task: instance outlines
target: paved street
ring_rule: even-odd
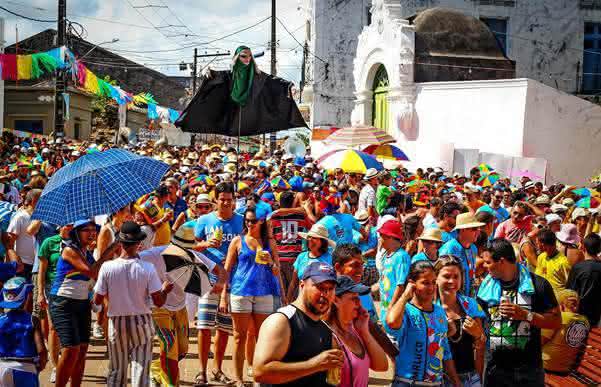
[[[84,386],[89,386],[106,385],[106,375],[108,364],[108,356],[104,342],[93,339],[88,354],[84,379]],[[184,361],[180,363],[181,367],[181,386],[192,386],[194,378],[198,371],[198,348],[197,344],[196,329],[192,333],[190,341],[190,351]],[[391,368],[389,371],[384,373],[371,372],[370,386],[374,386],[389,385],[392,375]],[[232,345],[233,341],[230,337],[226,353],[224,370],[229,376],[233,376]],[[51,368],[49,364],[40,377],[40,384],[43,386],[51,386],[49,379]],[[158,345],[155,341],[155,347],[154,354],[158,357]]]

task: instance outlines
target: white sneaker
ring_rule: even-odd
[[[97,322],[94,322],[93,325],[93,330],[92,334],[95,339],[103,339],[104,337],[103,333],[102,328]]]
[[[53,368],[49,379],[50,383],[55,383],[56,379],[56,368]]]

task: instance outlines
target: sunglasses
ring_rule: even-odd
[[[503,196],[497,195],[495,195],[494,198],[497,199],[503,199]]]
[[[244,54],[240,54],[239,57],[244,59],[249,57],[249,55]]]
[[[245,222],[248,223],[253,224],[257,224],[259,221],[259,219],[255,219],[257,218],[253,219],[245,219]]]

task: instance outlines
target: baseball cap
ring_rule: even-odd
[[[33,285],[27,283],[25,278],[21,277],[13,277],[5,283],[2,289],[0,301],[0,308],[9,309],[15,309],[20,308],[27,299],[28,295],[33,290]]]
[[[403,240],[402,224],[398,220],[394,219],[395,220],[388,220],[377,230],[379,234],[384,235],[398,239]]]
[[[550,213],[552,214],[547,214],[545,217],[547,224],[549,224],[555,222],[561,222],[562,220],[562,218],[558,215],[554,213]]]
[[[332,281],[336,282],[337,280],[336,274],[332,266],[322,262],[313,262],[306,268],[303,274],[302,280],[311,279],[314,283],[318,284],[327,281]]]
[[[340,296],[347,292],[357,293],[360,295],[364,295],[370,293],[370,288],[362,283],[357,283],[352,280],[349,276],[343,275],[339,275],[336,280],[336,296]]]

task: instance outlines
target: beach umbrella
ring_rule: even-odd
[[[586,196],[588,197],[584,197],[576,202],[576,207],[585,208],[598,208],[601,203],[601,199],[591,196]]]
[[[485,163],[482,163],[478,165],[478,169],[480,170],[481,174],[488,174],[494,172],[494,168],[493,168],[489,165]]]
[[[168,164],[146,157],[140,156],[122,149],[111,149],[105,152],[97,152],[85,155],[74,162],[58,170],[49,180],[40,197],[32,217],[50,223],[58,225],[66,225],[81,219],[88,219],[98,215],[112,214],[158,187],[163,176],[169,168]]]
[[[349,149],[332,152],[326,157],[321,159],[319,163],[322,168],[328,170],[333,170],[340,167],[345,173],[356,173],[365,174],[367,169],[374,168],[379,171],[384,169],[383,165],[373,157],[373,156],[363,152]]]
[[[420,178],[416,178],[406,183],[405,187],[408,192],[416,192],[421,188],[430,184],[431,183],[427,180],[419,179]]]
[[[206,174],[202,174],[196,177],[189,183],[190,187],[193,187],[197,185],[204,184],[208,186],[214,186],[215,184],[213,180],[207,175]]]
[[[599,196],[599,194],[596,190],[587,188],[578,188],[571,191],[575,194],[582,197]]]
[[[359,145],[376,144],[385,144],[395,142],[395,140],[392,136],[388,134],[382,129],[369,126],[353,126],[349,127],[345,127],[334,132],[324,140],[324,143],[328,145],[339,145],[347,147],[354,147]]]
[[[482,175],[481,176],[478,180],[477,183],[479,186],[486,187],[492,186],[499,180],[500,176],[495,172],[490,172],[492,173],[486,173]]]
[[[374,156],[378,159],[382,159],[404,161],[409,161],[409,159],[405,153],[399,148],[393,145],[389,144],[384,144],[382,145],[371,145],[365,148],[363,152],[370,154]]]
[[[271,187],[274,189],[278,188],[285,189],[291,189],[290,185],[283,177],[279,176],[270,181]]]
[[[0,201],[0,224],[3,224],[4,222],[8,223],[17,210],[18,206],[6,201]]]

